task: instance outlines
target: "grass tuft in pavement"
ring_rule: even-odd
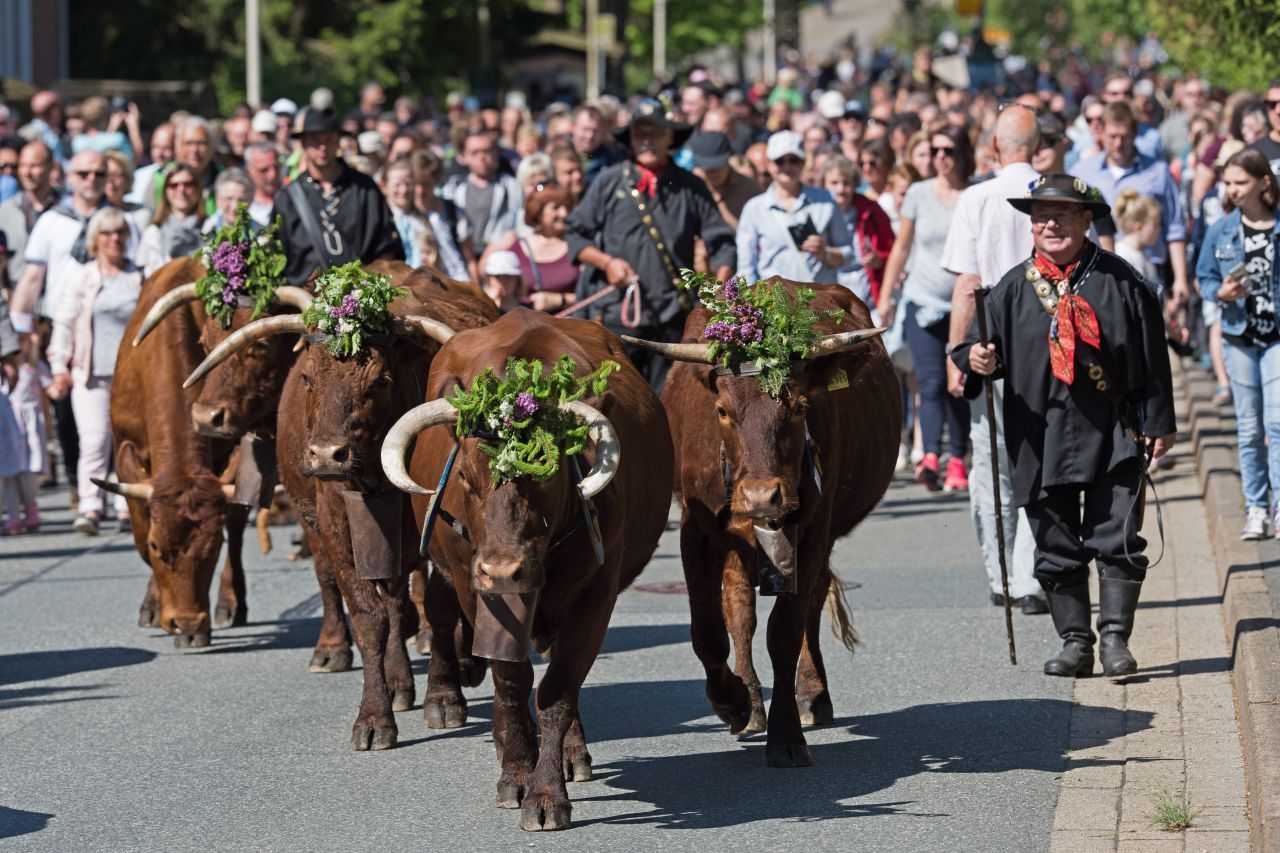
[[[1160,792],[1153,800],[1155,807],[1155,811],[1147,817],[1151,825],[1170,832],[1181,831],[1191,826],[1195,818],[1199,815],[1201,810],[1193,808],[1189,798],[1180,803],[1175,800],[1167,789]]]

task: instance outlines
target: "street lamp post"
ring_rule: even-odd
[[[776,0],[763,0],[763,64],[764,80],[767,86],[771,86],[776,82],[777,50],[776,13]]]
[[[666,70],[666,34],[667,0],[654,0],[654,16],[653,20],[654,32],[653,69],[655,78],[661,77]]]
[[[262,105],[261,82],[260,6],[260,0],[245,0],[246,75],[246,92],[248,103],[256,108]]]

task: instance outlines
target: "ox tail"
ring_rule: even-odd
[[[839,579],[832,571],[826,598],[826,604],[831,623],[832,632],[851,653],[860,642],[853,626],[852,618],[847,600]]]

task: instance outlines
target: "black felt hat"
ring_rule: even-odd
[[[724,133],[716,131],[704,131],[693,135],[688,147],[692,154],[695,166],[704,169],[718,169],[727,165],[732,153],[732,149],[729,139]]]
[[[692,125],[675,121],[671,113],[662,103],[655,99],[645,99],[638,104],[633,111],[631,120],[625,127],[613,129],[613,135],[618,143],[630,147],[630,134],[633,127],[638,121],[646,121],[673,131],[674,137],[673,150],[682,147],[695,130]]]
[[[304,134],[315,133],[333,133],[344,134],[341,125],[334,111],[328,108],[320,110],[313,108],[307,108],[303,112],[295,126],[295,130],[291,134],[292,138],[301,138]]]
[[[1028,184],[1028,188],[1024,196],[1006,199],[1018,210],[1030,214],[1034,202],[1066,202],[1080,205],[1091,211],[1096,219],[1110,214],[1110,207],[1103,197],[1100,191],[1076,177],[1065,174],[1053,174],[1039,177]]]

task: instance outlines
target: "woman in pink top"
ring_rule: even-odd
[[[525,201],[524,210],[526,224],[534,230],[522,237],[512,230],[491,242],[485,252],[507,250],[515,253],[520,265],[527,305],[537,310],[557,312],[573,304],[579,269],[570,259],[565,235],[565,222],[573,196],[565,186],[543,184],[534,190]]]

